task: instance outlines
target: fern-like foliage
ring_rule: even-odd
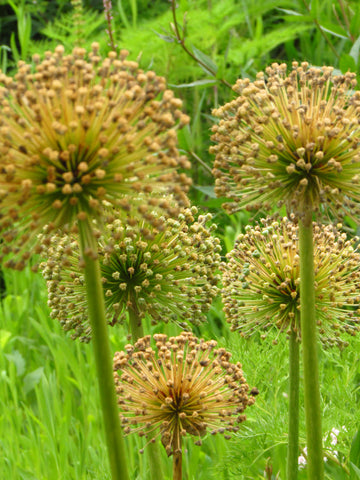
[[[105,30],[106,26],[104,16],[93,10],[83,9],[80,4],[73,11],[65,13],[42,29],[41,33],[49,39],[45,42],[35,44],[41,48],[42,44],[47,51],[49,48],[49,43],[54,46],[58,44],[64,45],[65,49],[69,51],[76,45],[89,45],[94,41],[98,41],[105,44],[107,41]],[[40,53],[39,48],[36,52]]]

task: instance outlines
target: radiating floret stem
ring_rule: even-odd
[[[129,480],[127,468],[124,442],[121,430],[117,407],[112,369],[112,363],[110,346],[107,329],[107,323],[105,317],[105,306],[101,279],[99,262],[96,255],[92,254],[97,251],[96,241],[91,228],[90,224],[87,220],[79,221],[79,230],[81,255],[84,261],[84,272],[88,303],[88,311],[93,334],[93,345],[99,386],[101,405],[103,414],[105,433],[112,476],[112,480]]]
[[[299,242],[300,264],[300,288],[301,296],[300,309],[302,344],[302,353],[304,376],[304,397],[306,430],[308,453],[308,479],[322,480],[324,477],[324,471],[322,447],[321,418],[320,395],[317,348],[316,317],[315,304],[314,259],[313,233],[311,215],[310,209],[299,223]]]

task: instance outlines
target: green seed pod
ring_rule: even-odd
[[[124,321],[128,309],[133,311],[140,320],[147,315],[153,323],[175,321],[184,326],[189,322],[196,325],[203,321],[213,299],[218,293],[218,268],[220,264],[220,241],[212,236],[212,229],[206,227],[206,222],[211,219],[211,215],[200,216],[197,222],[194,218],[198,210],[194,207],[182,211],[177,218],[160,218],[154,211],[151,222],[144,219],[131,218],[126,225],[120,219],[113,217],[99,237],[98,250],[108,321],[112,324]],[[74,330],[74,336],[86,341],[90,338],[90,329],[86,310],[84,278],[79,267],[79,249],[77,241],[70,236],[53,236],[47,247],[48,260],[40,266],[48,283],[48,288],[52,295],[49,299],[49,304],[52,309],[52,316],[58,318],[66,330]]]

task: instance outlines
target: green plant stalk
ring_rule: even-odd
[[[287,469],[287,480],[297,480],[298,476],[299,432],[299,349],[299,342],[297,339],[297,333],[292,330],[289,341],[289,391],[288,436]]]
[[[179,438],[174,440],[173,445],[173,480],[182,480],[182,446],[181,437]]]
[[[144,337],[144,332],[142,323],[141,319],[140,319],[137,311],[133,308],[129,308],[128,310],[129,318],[129,328],[132,338],[132,342],[135,343],[139,338]]]
[[[112,359],[106,319],[104,298],[99,261],[96,256],[97,248],[96,240],[93,234],[91,226],[88,220],[79,221],[79,226],[81,257],[83,258],[89,317],[92,330],[92,342],[94,350],[101,404],[105,429],[105,433],[112,477],[113,480],[129,480],[124,442],[122,434],[115,391],[113,376]]]
[[[156,480],[164,478],[163,473],[163,468],[161,460],[161,454],[159,450],[159,445],[155,443],[150,442],[146,449],[148,456],[150,473],[150,477],[152,480]],[[130,330],[132,337],[132,342],[135,343],[139,338],[144,337],[144,332],[142,322],[135,308],[128,308],[129,318],[129,324]]]
[[[306,430],[307,443],[308,475],[309,480],[324,480],[324,467],[322,445],[321,416],[318,358],[317,357],[317,340],[316,323],[315,300],[313,232],[311,210],[299,222],[299,245],[300,267],[300,290],[301,306],[300,310],[301,320],[302,351],[304,378],[304,395]]]

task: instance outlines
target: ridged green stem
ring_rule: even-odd
[[[112,480],[129,480],[124,442],[122,434],[116,397],[113,375],[112,359],[105,314],[104,298],[99,261],[96,257],[97,245],[89,220],[79,221],[79,228],[81,255],[84,261],[85,282],[87,294],[88,310],[92,331],[92,342],[94,351],[100,396],[101,406],[103,416]]]
[[[149,443],[145,450],[148,456],[150,472],[150,476],[151,480],[158,480],[163,478],[163,466],[161,460],[161,453],[159,450],[159,445],[155,443]],[[139,338],[144,337],[144,333],[142,323],[137,312],[134,308],[128,308],[129,318],[130,330],[132,337],[132,343],[135,343]]]
[[[134,343],[140,338],[144,337],[144,332],[142,323],[137,312],[137,311],[132,308],[128,308],[129,320],[129,328],[132,338],[132,343]]]
[[[300,311],[301,319],[302,353],[304,377],[304,394],[306,429],[307,445],[308,480],[324,480],[324,466],[322,446],[321,415],[318,360],[317,355],[317,342],[315,300],[313,239],[313,231],[311,213],[309,212],[299,222],[299,245],[300,267],[300,289],[301,307]]]
[[[287,471],[287,480],[297,480],[298,476],[299,435],[299,343],[296,331],[291,331],[289,342],[289,390],[288,435]]]
[[[172,445],[173,449],[173,480],[182,480],[182,449],[181,438],[180,436],[176,442]]]

